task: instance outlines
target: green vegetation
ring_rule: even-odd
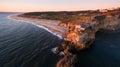
[[[36,12],[26,13],[22,15],[19,16],[28,17],[42,19],[46,19],[55,20],[59,20],[65,23],[70,22],[75,22],[77,20],[81,19],[86,16],[90,16],[91,12],[92,11],[78,11],[68,12],[62,11],[64,12]]]

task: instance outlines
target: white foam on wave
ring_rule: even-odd
[[[7,17],[8,19],[18,21],[27,22],[36,26],[40,28],[42,28],[56,36],[61,39],[63,39],[63,37],[58,34],[54,32],[53,32],[47,28],[43,26],[39,25],[36,24],[31,22],[22,20],[18,20],[10,18],[10,16],[14,16],[12,15],[11,15]],[[16,13],[15,15],[17,15]]]
[[[56,53],[56,47],[54,48],[52,48],[51,50],[55,55]]]
[[[55,47],[50,50],[55,54],[57,54],[56,51],[57,47]],[[66,54],[62,51],[57,55],[64,56]]]
[[[66,54],[64,52],[60,52],[59,54],[60,56],[64,56]]]
[[[60,38],[61,39],[63,39],[62,36],[61,36],[58,34],[51,31],[47,28],[43,26],[42,26],[32,23],[33,25],[37,25],[36,26],[44,29],[56,36]]]

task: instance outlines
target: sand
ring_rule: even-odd
[[[40,19],[30,18],[24,17],[20,17],[17,15],[12,15],[8,17],[11,19],[24,21],[29,23],[33,23],[44,27],[46,28],[55,34],[61,36],[63,38],[66,36],[67,32],[67,28],[60,26],[59,25],[60,21],[54,20]]]

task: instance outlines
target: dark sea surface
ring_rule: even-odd
[[[47,31],[46,30],[32,24],[21,21],[11,20],[6,17],[10,15],[15,13],[0,13],[0,67],[55,67],[55,66],[61,56],[55,54],[50,50],[53,48],[61,44],[62,40],[56,36]],[[120,32],[118,31],[115,33],[107,33],[99,32],[97,33],[95,41],[93,45],[90,49],[85,50],[85,51],[78,54],[78,62],[76,65],[76,67],[120,67]]]
[[[43,29],[29,23],[28,23],[21,21],[17,21],[8,19],[7,16],[11,15],[11,13],[0,13],[0,67],[54,67],[56,63],[58,60],[59,56],[56,55],[52,53],[51,49],[55,47],[60,44],[62,40],[61,40],[56,36]]]

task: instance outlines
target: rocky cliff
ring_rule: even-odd
[[[86,23],[81,23],[81,22],[76,24],[70,23],[64,25],[63,23],[62,26],[67,26],[69,30],[69,31],[66,37],[65,38],[65,39],[60,47],[57,47],[57,51],[58,53],[61,52],[63,52],[61,53],[65,56],[61,59],[60,60],[57,65],[57,67],[72,67],[70,66],[74,67],[74,65],[69,66],[69,64],[75,64],[72,62],[76,61],[72,59],[75,59],[75,53],[81,50],[88,48],[94,41],[96,32],[99,31],[114,31],[118,28],[116,26],[120,24],[120,15],[116,14],[112,15],[108,13],[109,14],[103,14],[95,16],[94,17],[90,22]]]

